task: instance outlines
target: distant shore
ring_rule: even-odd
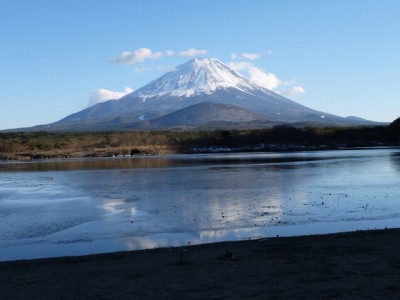
[[[84,256],[8,262],[0,262],[0,288],[3,299],[199,299],[288,298],[367,299],[398,299],[400,292],[400,283],[398,279],[400,264],[400,229],[379,230],[308,236],[227,242],[176,248],[169,248]]]
[[[156,155],[186,153],[244,152],[275,151],[286,151],[344,149],[362,147],[399,146],[400,142],[397,132],[388,127],[383,126],[363,127],[305,127],[299,128],[288,126],[277,126],[272,128],[240,130],[185,130],[105,132],[82,133],[76,132],[18,132],[0,133],[0,160],[27,160],[53,158],[113,157],[124,156]]]

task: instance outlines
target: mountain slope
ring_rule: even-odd
[[[135,94],[144,100],[148,98],[159,97],[165,95],[181,97],[188,97],[203,94],[210,94],[218,89],[235,88],[239,90],[246,91],[256,90],[260,88],[238,73],[232,70],[217,59],[211,58],[196,58],[177,67],[174,71],[167,73],[158,79],[151,82],[147,85],[139,89]]]
[[[218,60],[213,58],[196,58],[185,63],[168,73],[118,100],[112,100],[101,103],[69,116],[53,124],[53,128],[60,126],[67,128],[68,126],[103,127],[107,124],[116,124],[114,120],[118,119],[121,127],[130,127],[134,123],[149,120],[154,120],[184,108],[191,107],[192,118],[195,118],[195,105],[205,102],[223,105],[232,105],[261,116],[267,120],[278,122],[296,123],[301,122],[312,122],[328,124],[367,124],[372,122],[365,120],[353,118],[348,119],[308,108],[260,86],[253,83]],[[182,120],[176,120],[173,122],[169,121],[164,124],[182,124]],[[168,117],[182,118],[182,115],[172,115]],[[236,122],[241,122],[238,114]],[[189,125],[191,120],[186,119]],[[234,122],[233,118],[230,122]]]
[[[161,128],[168,127],[187,126],[192,127],[205,126],[209,124],[223,124],[231,122],[237,123],[241,123],[264,119],[263,116],[234,105],[219,104],[208,102],[204,102],[188,107],[184,108],[162,117],[154,120],[151,123],[152,127],[157,127]]]

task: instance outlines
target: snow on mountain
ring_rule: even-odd
[[[243,91],[248,92],[252,90],[258,90],[260,87],[252,83],[246,78],[231,69],[215,58],[196,58],[177,67],[174,71],[167,73],[160,78],[153,81],[134,93],[145,101],[147,98],[163,96],[168,94],[169,96],[186,97],[194,96],[202,94],[210,94],[218,89],[234,88]]]
[[[65,128],[69,126],[107,129],[110,124],[114,124],[114,128],[132,128],[139,124],[146,124],[150,121],[158,120],[160,124],[182,124],[184,118],[187,124],[193,123],[188,120],[188,115],[193,119],[197,112],[201,117],[196,119],[197,124],[202,123],[198,120],[213,110],[217,110],[213,115],[222,122],[232,122],[235,118],[239,124],[245,120],[239,116],[244,114],[249,118],[253,118],[252,113],[262,116],[265,120],[273,122],[296,123],[352,124],[368,124],[368,120],[347,119],[327,113],[311,109],[273,92],[263,87],[257,85],[214,58],[195,58],[179,66],[173,71],[169,72],[139,89],[117,100],[103,102],[71,115],[53,124]],[[170,114],[163,122],[159,119]],[[208,105],[198,105],[207,101]],[[173,113],[186,108],[191,109]]]

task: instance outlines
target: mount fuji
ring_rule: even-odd
[[[359,125],[372,124],[373,122],[358,118],[345,118],[312,109],[299,104],[263,87],[257,85],[233,70],[215,58],[195,58],[179,66],[157,79],[118,100],[111,100],[97,104],[91,107],[70,115],[55,123],[39,126],[46,130],[115,130],[147,128],[149,129],[181,127],[185,128],[214,127],[252,127],[269,126],[280,123],[348,125]]]

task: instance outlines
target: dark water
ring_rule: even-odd
[[[15,163],[0,163],[0,260],[68,255],[202,243],[224,240],[231,240],[286,235],[308,234],[372,228],[400,227],[400,149],[369,149],[358,150],[274,153],[187,155],[156,157],[62,160]]]

